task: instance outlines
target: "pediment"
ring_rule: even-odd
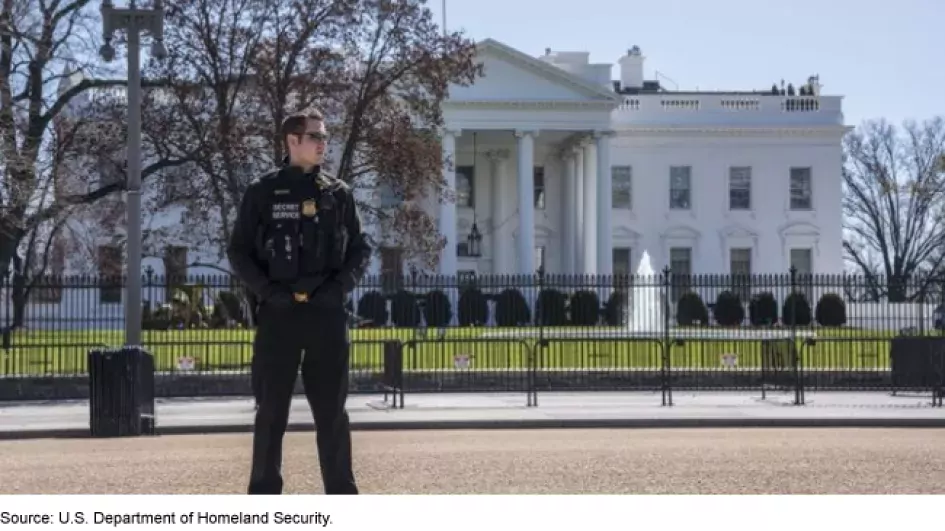
[[[625,240],[638,240],[643,236],[638,232],[628,227],[622,226],[618,226],[613,229],[613,237],[618,239]]]
[[[731,224],[733,225],[728,225],[720,229],[720,235],[725,238],[729,239],[748,238],[757,238],[759,234],[747,227],[739,224]]]
[[[820,230],[817,226],[807,222],[799,222],[795,222],[784,225],[780,228],[779,233],[783,236],[820,236]]]
[[[664,239],[671,239],[694,240],[698,239],[702,234],[697,229],[684,225],[677,225],[667,229],[660,235]]]
[[[541,237],[549,237],[553,236],[557,233],[549,227],[539,224],[535,226],[535,235]]]
[[[475,61],[483,65],[483,76],[479,77],[469,86],[450,85],[448,104],[467,102],[597,102],[619,104],[619,96],[604,88],[555,66],[528,55],[492,39],[487,39],[477,44],[477,53]]]

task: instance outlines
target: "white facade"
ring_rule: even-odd
[[[469,87],[454,87],[445,108],[444,154],[455,163],[444,170],[445,180],[461,192],[459,201],[428,205],[450,243],[441,254],[439,273],[533,273],[540,264],[550,273],[608,274],[635,270],[644,250],[648,251],[655,269],[670,265],[693,274],[786,273],[792,264],[801,272],[842,273],[841,138],[845,133],[840,96],[822,96],[816,86],[812,95],[790,96],[763,91],[738,93],[691,93],[656,91],[644,87],[643,58],[636,48],[619,60],[619,84],[611,80],[612,64],[589,64],[586,52],[549,53],[536,59],[489,39],[478,45],[485,76]],[[480,257],[465,256],[462,248],[474,218],[483,237]],[[372,265],[374,274],[399,267],[379,255]]]
[[[797,96],[772,94],[770,90],[724,93],[675,92],[660,90],[644,79],[644,58],[635,47],[614,64],[589,64],[587,52],[557,52],[534,58],[488,38],[479,44],[479,59],[484,65],[484,76],[468,87],[453,87],[444,107],[443,151],[453,163],[444,169],[445,176],[459,194],[459,201],[425,204],[449,242],[440,258],[439,273],[534,273],[541,264],[548,273],[633,273],[645,249],[657,271],[671,263],[675,272],[696,274],[785,273],[793,263],[800,272],[843,273],[841,205],[841,137],[850,129],[844,125],[840,96],[822,96],[815,80],[812,94]],[[161,246],[180,245],[189,275],[218,274],[227,267],[220,250],[188,245],[186,235],[177,235],[182,209],[172,207],[146,214],[145,229],[168,231],[155,253],[143,260],[158,275],[169,273]],[[383,226],[367,227],[380,244],[368,273],[409,272],[395,248],[385,248]],[[480,257],[469,256],[463,249],[474,220],[483,237]],[[82,307],[91,304],[89,295],[68,289],[59,304],[38,303],[43,312],[76,305],[64,299],[80,296]],[[121,316],[120,301],[113,298],[80,312]],[[67,266],[67,273],[97,273],[93,255],[86,267]],[[145,183],[145,205],[167,192]],[[154,302],[164,300],[163,288],[144,297]],[[105,244],[111,235],[102,233],[89,238]],[[381,201],[381,193],[363,199]],[[798,186],[792,202],[792,180]]]

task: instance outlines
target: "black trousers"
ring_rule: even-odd
[[[287,310],[277,310],[265,307],[261,310],[255,340],[252,367],[253,389],[258,406],[255,419],[252,464],[248,494],[281,494],[283,489],[282,466],[283,439],[287,426],[292,396],[300,366],[305,391],[316,425],[316,437],[321,473],[326,494],[358,494],[352,466],[351,440],[349,420],[345,407],[348,392],[349,346],[346,312],[343,307],[322,308],[303,306]]]

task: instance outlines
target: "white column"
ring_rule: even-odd
[[[576,189],[576,171],[573,152],[567,150],[562,155],[562,160],[565,167],[564,180],[561,187],[562,227],[562,247],[563,251],[561,267],[563,273],[573,273],[575,269],[575,256],[576,242],[575,238],[577,223],[576,211],[574,200]]]
[[[572,273],[584,273],[585,262],[583,259],[583,232],[582,227],[585,219],[583,197],[584,193],[584,153],[583,148],[579,145],[573,149],[573,161],[575,173],[575,177],[573,185],[574,195],[573,193],[574,227],[573,239],[574,259],[574,270]]]
[[[516,131],[518,154],[518,209],[519,213],[518,236],[518,265],[520,274],[535,274],[535,242],[534,229],[535,225],[534,188],[534,139],[537,133],[533,131]]]
[[[592,275],[597,273],[597,209],[598,205],[597,194],[597,145],[592,142],[585,145],[584,150],[583,215],[583,234],[582,239],[583,247],[582,252],[584,264],[583,273]]]
[[[491,150],[487,155],[490,165],[491,179],[490,232],[492,263],[492,274],[507,274],[512,272],[508,266],[506,253],[503,249],[507,239],[508,227],[507,219],[509,210],[506,206],[507,201],[502,197],[506,194],[503,185],[505,171],[505,164],[509,156],[508,150]]]
[[[610,140],[613,135],[609,132],[601,132],[596,135],[598,182],[597,190],[598,200],[597,235],[597,273],[603,275],[609,275],[613,274],[612,253],[612,185],[610,151]]]
[[[447,241],[441,252],[439,268],[440,274],[450,276],[456,275],[458,267],[457,250],[457,209],[455,200],[441,200],[438,223],[439,232]],[[443,174],[445,185],[450,192],[455,192],[456,187],[455,170],[455,151],[456,139],[462,133],[458,130],[447,130],[443,132],[442,143],[442,150],[444,163]]]

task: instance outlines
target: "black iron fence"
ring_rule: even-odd
[[[789,389],[802,401],[804,390],[940,390],[944,377],[937,343],[945,341],[943,317],[943,278],[887,279],[839,275],[682,275],[664,271],[654,275],[586,276],[582,275],[382,276],[364,278],[349,300],[352,392],[508,391],[534,393],[559,390],[661,390],[668,402],[671,389],[758,390]],[[124,279],[117,277],[44,277],[33,279],[0,279],[0,328],[0,399],[78,397],[87,393],[87,350],[98,347],[121,345],[124,337]],[[143,280],[143,344],[155,356],[156,396],[248,395],[254,316],[241,285],[228,276],[164,277],[148,273]]]

